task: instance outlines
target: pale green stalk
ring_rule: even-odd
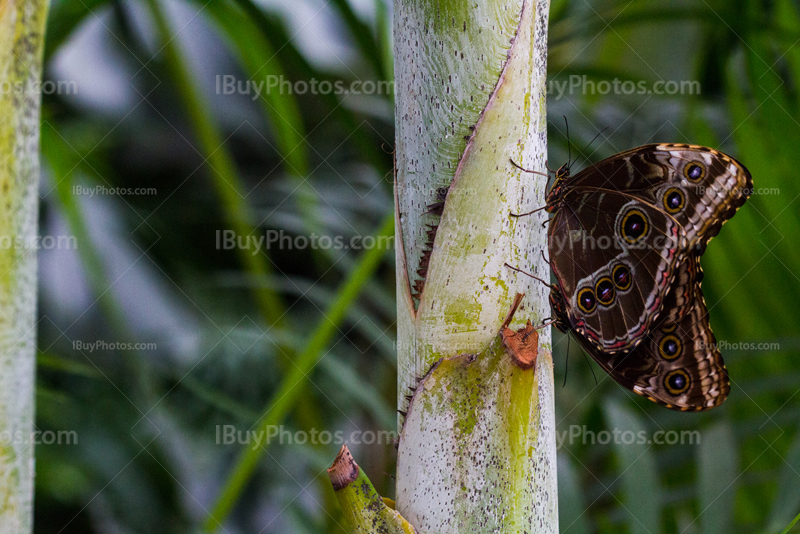
[[[48,3],[43,0],[0,1],[0,77],[9,89],[0,92],[0,224],[0,240],[9,245],[0,247],[0,390],[0,434],[15,437],[0,444],[0,524],[4,533],[23,534],[32,532],[34,472],[33,430],[35,417],[34,412],[37,271],[36,242],[38,213],[39,149],[42,61],[45,25]]]
[[[545,249],[544,213],[516,219],[509,214],[529,211],[543,205],[544,177],[520,172],[509,160],[543,173],[546,154],[545,84],[548,1],[461,0],[395,0],[395,40],[397,195],[399,216],[397,228],[398,301],[398,403],[407,406],[404,396],[415,391],[402,428],[398,453],[397,510],[421,533],[452,534],[558,532],[554,394],[549,329],[541,330],[537,366],[528,372],[513,364],[496,336],[517,292],[526,294],[512,324],[518,326],[529,320],[538,324],[549,315],[546,286],[505,267],[505,262],[547,279],[549,270],[540,252]],[[432,248],[424,289],[417,301],[411,291],[426,244],[425,225],[438,222],[428,208],[436,199],[436,188],[450,188]]]
[[[367,476],[353,459],[347,447],[343,445],[337,457],[328,472],[332,484],[339,504],[343,511],[343,526],[352,534],[415,534],[415,529],[390,506],[391,502],[380,497]]]

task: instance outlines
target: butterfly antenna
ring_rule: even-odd
[[[592,365],[591,362],[588,357],[585,350],[581,346],[581,350],[585,358],[586,359],[594,378],[596,386],[598,385],[598,382]]]
[[[566,116],[563,116],[564,120],[565,120],[566,132],[568,143],[568,164],[567,169],[569,169],[571,165],[570,160],[571,162],[571,146],[569,134],[568,123]]]
[[[582,153],[587,151],[588,149],[594,142],[604,131],[608,129],[608,126],[604,128],[589,142],[582,152]],[[576,156],[576,162],[578,157],[579,156]]]

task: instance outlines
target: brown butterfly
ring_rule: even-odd
[[[711,148],[684,144],[649,144],[615,155],[570,176],[569,163],[556,171],[556,179],[547,196],[545,209],[553,214],[548,233],[548,246],[555,280],[550,297],[555,326],[564,332],[572,332],[593,358],[620,384],[668,408],[686,411],[706,410],[722,403],[729,392],[729,380],[710,328],[700,284],[702,273],[698,262],[708,242],[746,200],[752,190],[752,179],[746,168],[729,156]]]

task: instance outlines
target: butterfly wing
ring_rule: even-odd
[[[585,169],[569,179],[565,186],[576,190],[586,188],[616,191],[635,196],[669,213],[683,227],[687,248],[696,247],[701,255],[708,241],[719,233],[721,227],[744,203],[752,192],[752,178],[748,170],[735,159],[717,150],[697,145],[681,144],[649,144],[615,155]]]
[[[702,279],[703,275],[699,262],[699,258],[694,259],[690,259],[681,262],[676,269],[676,275],[671,287],[664,300],[662,311],[657,322],[661,322],[668,321],[672,323],[677,323],[681,321],[694,305],[695,287]]]
[[[671,321],[667,315],[652,330],[642,342],[630,351],[610,355],[599,351],[579,339],[595,360],[619,383],[632,391],[668,408],[681,411],[701,411],[711,409],[723,403],[730,391],[730,384],[725,366],[709,324],[707,310],[699,282],[693,281],[691,303],[683,317],[676,321]],[[697,271],[700,278],[698,258],[690,258],[687,262],[695,265],[687,271]],[[680,283],[675,283],[673,290],[682,291]]]
[[[666,213],[644,202],[619,193],[592,190],[585,192],[571,192],[566,195],[562,207],[556,211],[548,231],[548,243],[552,269],[556,278],[568,324],[597,349],[608,353],[627,350],[641,341],[662,309],[664,299],[676,276],[676,268],[683,256],[678,247],[682,236],[679,224]]]
[[[608,158],[555,185],[548,198],[548,208],[555,213],[549,232],[549,248],[568,321],[572,328],[598,349],[610,353],[628,350],[637,345],[660,314],[666,313],[677,323],[691,308],[689,266],[681,260],[689,253],[701,255],[707,243],[746,200],[752,190],[752,179],[746,168],[724,153],[703,146],[678,144],[653,144],[636,148]],[[650,235],[631,246],[622,232],[626,215],[632,211],[638,212],[642,226],[651,229]],[[626,291],[606,283],[621,263],[629,268],[634,287]],[[599,298],[592,304],[591,287],[597,293],[601,288],[614,298],[605,303]],[[665,304],[664,299],[675,279],[682,280],[681,291],[673,291],[673,300]],[[586,306],[581,305],[581,295],[587,297]],[[683,264],[683,271],[673,270]]]

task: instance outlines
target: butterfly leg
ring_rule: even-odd
[[[520,214],[510,213],[510,216],[517,218],[527,216],[533,214],[546,208],[546,206],[543,206],[532,211]]]
[[[549,323],[547,319],[541,326],[534,328],[533,328],[524,335],[522,339],[523,339],[524,342],[530,335],[532,333],[535,331],[540,330],[549,326],[550,326],[556,322],[556,320],[554,319],[549,319]]]
[[[551,288],[551,289],[555,287],[554,285],[547,282],[546,282],[540,278],[525,271],[514,267],[508,264],[509,263],[504,263],[504,267],[505,266],[515,271],[519,272],[528,276],[546,285],[546,286]]]
[[[549,178],[549,174],[540,172],[538,171],[526,169],[520,165],[516,163],[513,159],[509,159],[512,165],[521,170],[524,172],[529,173],[541,175]]]

